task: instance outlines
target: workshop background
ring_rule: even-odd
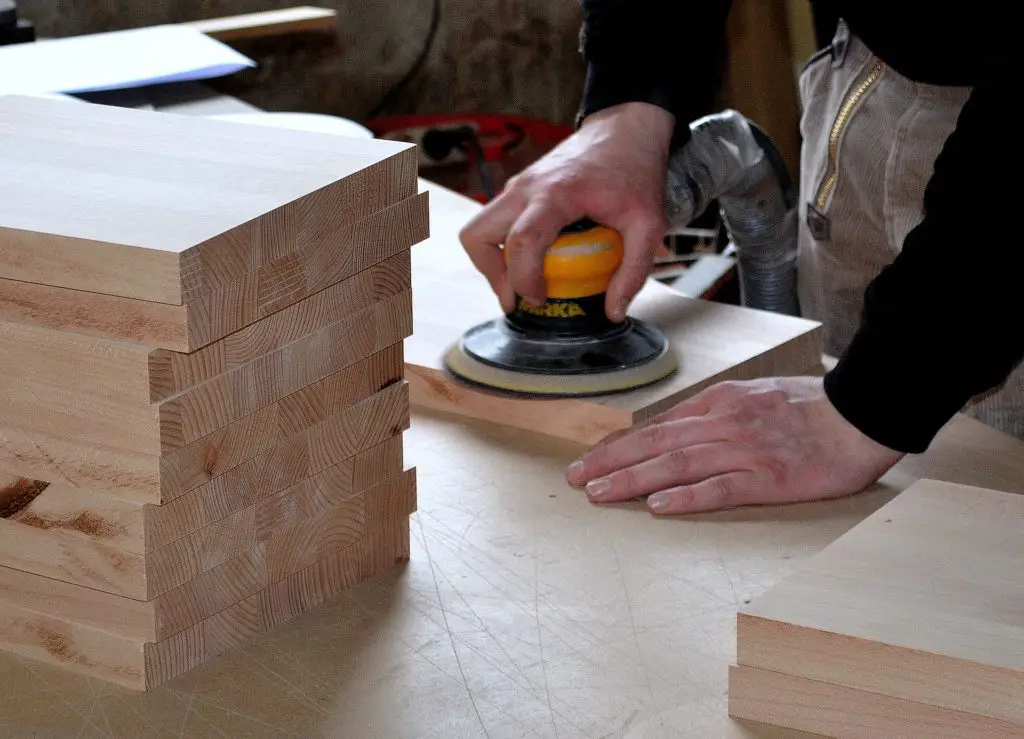
[[[206,86],[267,111],[309,112],[338,116],[365,124],[375,135],[418,144],[421,177],[485,203],[501,190],[506,181],[571,134],[584,83],[585,67],[579,48],[580,10],[578,0],[331,0],[314,4],[337,12],[337,21],[320,30],[232,40],[231,45],[258,63],[257,68],[206,82]],[[809,0],[734,0],[728,26],[727,46],[717,109],[734,108],[759,125],[774,141],[796,182],[799,169],[799,109],[796,77],[818,44]],[[18,0],[19,14],[35,23],[38,37],[62,37],[170,23],[180,23],[293,7],[287,0],[150,0]],[[714,203],[688,227],[668,235],[656,257],[652,275],[686,295],[735,304],[740,302],[735,255]],[[685,73],[691,30],[678,29],[680,72]]]
[[[336,34],[309,34],[244,45],[239,49],[259,61],[260,69],[230,81],[230,92],[264,109],[321,112],[359,120],[383,115],[482,112],[530,116],[566,126],[572,124],[583,85],[583,65],[578,50],[579,9],[576,0],[438,0],[440,12],[433,32],[434,0],[337,0],[315,4],[340,11]],[[736,0],[729,28],[730,52],[723,101],[757,121],[774,137],[795,171],[797,150],[795,78],[778,72],[798,66],[814,46],[807,0]],[[182,22],[287,7],[295,3],[241,0],[19,0],[20,14],[35,21],[40,36],[66,36],[166,23]],[[389,97],[393,87],[413,68],[425,47],[427,52],[408,84]],[[679,28],[681,56],[689,31]]]

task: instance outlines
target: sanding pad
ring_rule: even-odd
[[[526,397],[570,397],[595,396],[627,391],[653,384],[673,374],[678,368],[678,362],[662,332],[646,323],[630,318],[609,331],[586,337],[522,331],[505,318],[499,318],[470,329],[445,353],[444,364],[448,371],[458,379],[478,387]]]

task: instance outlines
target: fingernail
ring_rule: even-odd
[[[671,495],[667,493],[657,493],[649,496],[648,501],[647,500],[649,508],[656,512],[663,512],[668,509],[671,503]]]
[[[616,305],[613,311],[612,318],[613,321],[620,322],[624,320],[626,312],[628,308],[628,301],[622,298]]]
[[[540,307],[544,305],[547,299],[533,296],[530,296],[525,299],[534,307]]]
[[[571,483],[578,480],[584,471],[584,463],[581,461],[574,461],[567,469],[567,477]]]
[[[586,485],[586,493],[592,498],[600,498],[609,492],[611,488],[611,483],[608,479],[601,479],[593,480]]]

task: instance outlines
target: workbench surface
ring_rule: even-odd
[[[736,607],[772,586],[797,562],[824,547],[919,476],[926,476],[1024,493],[1024,444],[960,416],[949,425],[927,456],[907,460],[867,494],[825,503],[737,510],[689,518],[655,519],[639,505],[598,508],[563,483],[563,470],[582,448],[507,429],[415,412],[407,441],[407,463],[419,467],[419,512],[412,518],[412,562],[358,588],[340,601],[321,608],[150,693],[137,694],[24,659],[0,654],[0,735],[80,737],[320,736],[359,739],[653,737],[705,739],[784,736],[781,732],[731,721],[727,715],[727,668],[734,656]],[[463,200],[432,187],[432,238],[452,238],[468,209]]]

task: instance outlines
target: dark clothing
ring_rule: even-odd
[[[862,326],[837,366],[825,379],[826,393],[839,412],[865,434],[888,447],[911,453],[923,452],[939,429],[973,397],[1001,383],[1024,357],[1024,294],[1024,250],[1017,227],[1024,201],[1020,178],[1024,173],[1024,142],[1013,113],[1015,93],[1021,83],[1021,54],[1010,4],[979,0],[968,6],[909,0],[811,0],[817,11],[839,17],[876,55],[904,77],[926,84],[974,88],[937,160],[924,199],[925,218],[905,239],[901,253],[867,288]],[[729,0],[580,0],[584,11],[583,46],[588,72],[582,116],[619,103],[637,101],[659,105],[676,115],[675,147],[686,143],[688,123],[710,112],[719,84],[713,61],[722,53]]]

